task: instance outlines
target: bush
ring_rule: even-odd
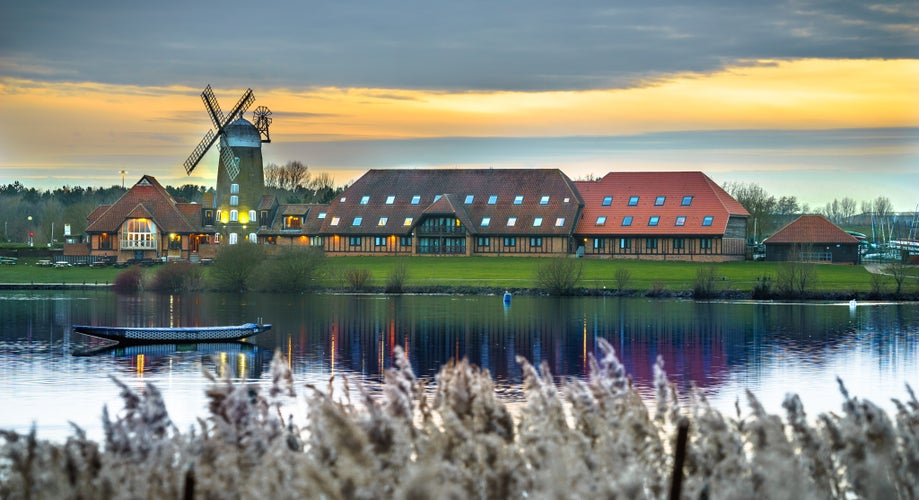
[[[225,291],[242,292],[248,290],[252,284],[255,271],[262,262],[264,254],[263,246],[246,242],[238,244],[222,246],[210,267],[209,276],[213,285],[216,289]]]
[[[141,285],[142,273],[140,268],[136,266],[132,266],[118,274],[115,278],[113,285],[113,290],[117,293],[125,294],[138,292],[142,288]]]
[[[408,278],[408,268],[404,260],[400,260],[395,263],[386,280],[385,291],[387,293],[402,293],[404,290],[404,285]]]
[[[616,286],[618,292],[623,292],[629,284],[631,280],[631,271],[624,267],[618,267],[614,273],[614,279]]]
[[[778,268],[776,279],[776,286],[780,294],[784,297],[805,297],[810,289],[817,282],[817,272],[815,264],[800,262],[783,262]]]
[[[570,295],[574,290],[581,278],[583,267],[581,260],[562,257],[548,259],[537,266],[535,280],[538,287],[553,295]]]
[[[263,265],[258,268],[258,288],[269,291],[286,292],[298,292],[313,286],[315,279],[321,276],[324,262],[324,253],[319,249],[311,247],[285,247],[264,261]]]
[[[157,270],[149,287],[150,290],[167,293],[180,293],[200,288],[203,274],[199,266],[185,262],[177,262],[160,266]]]
[[[772,277],[764,275],[755,278],[754,286],[752,292],[752,299],[769,299],[772,295]]]
[[[372,277],[372,274],[370,270],[364,269],[351,268],[344,271],[344,277],[350,288],[355,291],[363,290],[368,287]]]
[[[717,280],[717,274],[715,266],[710,265],[697,268],[697,274],[694,282],[693,291],[693,297],[699,299],[714,297],[716,295],[715,284]]]
[[[652,281],[651,289],[647,292],[646,296],[651,297],[660,297],[664,295],[665,291],[665,285],[663,281],[659,279]]]

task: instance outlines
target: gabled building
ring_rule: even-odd
[[[322,247],[322,238],[318,233],[328,209],[328,205],[322,204],[290,204],[280,205],[272,194],[264,197],[259,207],[258,243],[275,246],[301,246],[306,245],[318,247]]]
[[[578,181],[574,183],[584,201],[584,211],[575,231],[578,241],[578,253],[587,256],[627,258],[728,261],[744,259],[746,227],[749,214],[744,207],[702,172],[612,172],[595,181]]]
[[[811,261],[855,264],[859,263],[859,240],[820,215],[803,215],[780,229],[770,237],[764,240],[767,261]]]
[[[573,234],[583,203],[572,181],[558,169],[445,169],[441,170],[370,170],[330,203],[322,221],[319,232],[324,250],[331,255],[380,254],[405,255],[563,255],[572,252]]]
[[[87,231],[90,256],[113,258],[120,262],[147,259],[188,259],[197,254],[200,245],[210,242],[214,234],[214,227],[206,227],[204,223],[204,209],[202,205],[177,201],[151,176],[145,175],[112,205],[100,205],[87,217]]]

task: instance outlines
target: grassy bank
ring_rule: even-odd
[[[446,289],[505,288],[518,290],[534,288],[537,267],[544,264],[547,259],[503,257],[416,257],[408,258],[386,257],[336,257],[325,259],[325,275],[316,285],[322,288],[343,289],[349,287],[342,271],[350,269],[363,269],[370,272],[369,287],[382,287],[397,263],[404,263],[407,272],[406,289],[422,289],[439,288]],[[616,273],[623,269],[630,277],[623,288],[636,292],[660,289],[669,292],[692,291],[699,268],[712,266],[716,277],[715,289],[720,292],[750,293],[758,278],[765,276],[776,278],[780,264],[768,262],[738,262],[715,264],[688,262],[672,262],[596,259],[581,259],[583,272],[579,287],[589,290],[617,290]],[[0,267],[0,283],[55,283],[76,284],[111,283],[123,269],[78,267],[64,268],[39,267],[32,261],[23,258],[17,265]],[[872,290],[872,275],[862,266],[816,264],[816,279],[810,289],[815,293],[854,294],[863,295]],[[912,278],[903,293],[915,293],[916,279]],[[159,266],[144,268],[145,274],[155,273]]]

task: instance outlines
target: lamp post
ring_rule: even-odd
[[[33,245],[33,239],[34,233],[32,230],[32,222],[33,218],[30,214],[27,218],[28,222],[28,226],[29,231],[28,235],[29,237],[28,242],[30,247],[34,246]]]
[[[125,174],[128,172],[125,170],[121,170],[120,172],[122,180],[122,188],[126,187],[125,186]]]

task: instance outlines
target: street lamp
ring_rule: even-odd
[[[121,170],[120,172],[122,180],[122,188],[126,187],[125,186],[125,174],[128,172],[125,170]]]
[[[29,233],[28,234],[29,238],[28,243],[29,241],[29,246],[32,247],[33,245],[33,239],[34,233],[32,230],[32,222],[33,218],[31,215],[27,217],[29,229]]]

